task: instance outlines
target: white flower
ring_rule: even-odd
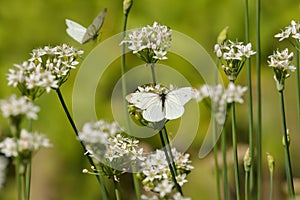
[[[176,193],[175,195],[174,193],[172,200],[191,200],[191,198],[185,197],[183,197],[180,193]]]
[[[181,186],[183,186],[183,184],[188,182],[188,180],[186,178],[186,174],[181,174],[177,176],[176,177],[177,183]]]
[[[159,194],[159,199],[168,199],[172,197],[174,192],[174,183],[169,181],[172,179],[168,163],[166,160],[165,153],[163,150],[156,150],[156,152],[148,155],[145,160],[141,164],[141,174],[143,179],[142,183],[146,191],[152,191]],[[191,171],[195,167],[191,166],[191,162],[189,159],[189,154],[184,154],[179,152],[174,148],[172,148],[172,152],[174,160],[178,174],[176,178],[181,187],[183,185],[187,182],[186,177],[187,172]]]
[[[218,58],[222,57],[222,52],[220,44],[215,44],[214,48],[214,52],[215,52]]]
[[[119,170],[123,170],[132,161],[144,160],[143,149],[139,147],[139,141],[133,138],[129,138],[121,134],[122,130],[116,122],[110,123],[101,120],[96,122],[91,122],[85,123],[81,132],[79,132],[79,139],[84,142],[88,151],[98,162],[102,162],[112,168],[116,168]]]
[[[275,73],[274,77],[276,84],[277,89],[280,91],[281,91],[284,89],[284,85],[285,79],[289,77],[290,76],[289,71],[294,72],[296,68],[292,65],[291,64],[293,57],[293,52],[289,53],[287,48],[280,52],[279,50],[278,50],[268,57],[269,58],[268,63],[269,67],[271,67],[274,69],[274,73]]]
[[[270,67],[272,67],[284,70],[289,70],[294,72],[296,68],[294,66],[290,65],[292,61],[294,55],[293,52],[289,53],[287,48],[286,48],[282,51],[276,50],[273,54],[268,57],[271,60],[268,60],[268,63]]]
[[[219,84],[215,86],[204,85],[201,87],[200,87],[198,91],[202,94],[203,98],[199,99],[201,100],[207,97],[208,97],[211,99],[212,103],[212,110],[214,114],[215,118],[219,125],[223,125],[225,121],[226,115],[226,98],[225,91],[222,85],[220,84]]]
[[[40,109],[39,107],[34,105],[32,102],[27,100],[26,97],[22,97],[18,98],[14,95],[12,95],[6,100],[1,100],[0,103],[0,108],[2,113],[4,117],[14,117],[24,115],[29,119],[33,119],[35,120],[38,118],[37,113]]]
[[[76,59],[83,54],[83,50],[78,50],[71,46],[64,44],[54,47],[46,46],[43,48],[33,49],[31,54],[31,58],[21,64],[15,64],[13,69],[9,69],[9,73],[7,75],[8,85],[12,85],[14,87],[18,87],[23,94],[33,99],[39,96],[45,91],[48,93],[52,89],[56,89],[64,83],[68,78],[71,69],[74,69],[79,63]]]
[[[143,194],[142,196],[141,194],[141,199],[144,200],[159,200],[159,197],[155,194],[150,197]]]
[[[296,22],[293,20],[292,19],[290,25],[285,27],[285,29],[280,32],[282,33],[278,33],[274,35],[275,38],[279,38],[279,41],[284,41],[282,40],[287,39],[291,37],[298,40],[300,39],[300,23]]]
[[[158,60],[166,60],[167,58],[166,54],[171,45],[172,36],[172,32],[167,26],[161,25],[156,22],[154,22],[152,26],[147,26],[133,31],[128,34],[128,39],[122,40],[121,45],[125,43],[129,45],[128,48],[133,51],[133,54],[138,54],[142,56],[141,59],[148,63],[152,63]]]
[[[4,139],[0,144],[0,152],[1,152],[7,157],[16,157],[18,155],[16,142],[15,141],[13,138],[8,137]]]
[[[168,194],[172,192],[172,189],[174,185],[174,183],[167,180],[164,180],[159,183],[157,185],[153,190],[156,192],[158,192],[161,198],[166,196]]]
[[[14,157],[18,156],[19,153],[33,152],[38,150],[43,147],[47,148],[52,146],[48,138],[44,135],[40,134],[36,132],[32,133],[27,131],[24,129],[22,129],[20,134],[20,138],[16,140],[13,138],[8,137],[3,140],[0,144],[0,151],[7,157]]]
[[[245,102],[244,101],[242,97],[246,91],[247,89],[247,87],[236,86],[234,83],[230,82],[225,92],[226,94],[228,104],[229,103],[236,102],[241,103]]]
[[[280,33],[275,34],[274,38],[275,36],[275,38],[279,38],[279,41],[281,41],[285,39],[289,38],[290,34],[291,34],[291,30],[290,29],[286,29],[284,30]]]
[[[234,81],[237,77],[243,66],[245,62],[245,60],[249,58],[256,53],[256,52],[252,50],[252,45],[253,44],[249,43],[245,45],[241,42],[228,40],[223,43],[225,44],[216,44],[214,47],[214,51],[219,59],[220,59],[222,68],[229,79],[229,80]]]
[[[8,159],[3,156],[0,156],[0,192],[2,188],[6,178],[6,168],[8,164]]]
[[[255,53],[252,49],[252,44],[250,43],[249,42],[246,46],[242,45],[240,49],[241,53],[247,58],[250,58],[250,56],[255,54],[256,52]]]

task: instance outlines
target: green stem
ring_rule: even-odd
[[[121,197],[118,185],[118,182],[114,180],[113,183],[114,181],[114,188],[116,199],[117,200],[121,200]]]
[[[257,105],[258,103],[257,110],[257,200],[261,200],[262,177],[262,166],[261,162],[262,158],[262,129],[262,113],[261,92],[261,57],[260,36],[260,11],[261,5],[260,0],[256,0],[256,61],[257,69],[256,67],[257,79]]]
[[[236,195],[236,199],[239,200],[240,198],[240,190],[239,185],[240,187],[239,180],[239,170],[238,159],[237,144],[236,127],[235,107],[235,103],[233,101],[232,106],[232,142],[234,158],[234,167],[235,181]]]
[[[247,74],[247,81],[248,91],[247,89],[248,95],[248,109],[249,115],[248,113],[249,119],[249,147],[250,157],[254,158],[254,153],[253,134],[253,110],[252,91],[252,87],[251,68],[251,60],[249,59],[246,60]],[[249,43],[249,15],[248,0],[245,0],[245,39],[246,43]],[[250,169],[250,195],[252,196],[254,188],[254,171],[253,164],[251,164]]]
[[[282,122],[284,138],[285,156],[285,162],[287,181],[289,193],[289,197],[291,198],[294,198],[295,196],[293,180],[292,168],[291,163],[290,153],[289,148],[289,144],[287,132],[286,119],[285,114],[284,99],[284,95],[282,90],[281,89],[280,94],[281,109],[282,117]]]
[[[296,67],[296,74],[297,88],[296,86],[297,90],[297,94],[298,106],[298,125],[300,125],[300,71],[299,66],[300,68],[299,63],[299,42],[297,42],[296,45],[295,61]]]
[[[155,70],[155,63],[151,63],[151,69],[152,77],[154,85],[158,84],[157,83],[156,81]]]
[[[32,160],[32,155],[31,153],[28,159],[27,158],[26,167],[25,184],[25,190],[26,190],[25,194],[25,198],[26,200],[30,200],[30,196],[31,182],[31,176]],[[29,130],[31,133],[32,129],[32,121],[34,120],[30,119],[29,122]]]
[[[86,152],[88,152],[84,144],[81,140],[79,140],[82,147],[85,153],[87,156],[89,163],[92,167],[93,170],[96,175],[97,180],[101,188],[102,192],[101,191],[103,200],[108,200],[107,189],[106,189],[103,176],[100,174],[99,176],[98,173],[97,168],[92,159],[90,156],[91,155],[86,154]],[[57,89],[56,90],[57,94],[62,106],[67,117],[70,123],[77,138],[78,138],[79,134],[78,135],[78,130],[70,114],[68,109],[61,92],[59,88]]]
[[[248,200],[248,194],[249,196],[248,191],[248,183],[249,179],[248,181],[249,177],[249,173],[247,170],[245,173],[245,200]]]
[[[127,94],[126,79],[125,75],[126,67],[126,58],[125,51],[126,47],[124,42],[122,45],[121,69],[122,83],[122,92],[123,104],[126,111],[128,106],[126,99],[125,98]],[[141,192],[138,179],[137,180],[136,173],[136,168],[135,163],[132,162],[131,166],[132,168],[132,175],[134,186],[136,197],[137,200],[141,200]],[[124,15],[123,30],[123,34],[122,36],[124,40],[126,36],[127,27],[128,13]],[[131,131],[130,128],[130,120],[129,116],[127,112],[125,112],[125,116],[127,127],[129,133],[129,135]]]
[[[222,153],[223,161],[223,175],[224,191],[224,198],[225,200],[229,200],[229,193],[228,180],[227,163],[227,157],[226,159],[227,155],[226,142],[226,132],[224,127],[222,131],[221,142]]]
[[[16,182],[17,186],[18,194],[17,193],[18,200],[22,200],[22,185],[20,169],[21,169],[21,159],[19,153],[18,154],[15,158],[15,170]],[[16,151],[19,152],[19,147],[18,140],[20,136],[20,120],[13,120],[15,119],[11,120],[10,130],[13,136],[14,140],[16,144]]]
[[[217,123],[215,118],[214,117],[213,124],[213,144],[215,144],[213,150],[214,157],[215,169],[216,186],[217,192],[217,199],[219,200],[221,199],[220,184],[219,166],[218,161],[218,145],[216,144],[217,128]]]
[[[170,171],[172,178],[173,181],[178,192],[183,196],[182,188],[181,187],[178,183],[176,179],[176,166],[173,157],[168,138],[167,131],[165,127],[163,127],[163,129],[159,131],[159,133],[162,144],[165,154]]]
[[[270,200],[273,200],[273,172],[271,172],[270,175]]]
[[[18,192],[18,200],[22,200],[22,184],[21,177],[20,168],[21,164],[20,163],[20,158],[21,157],[17,156],[15,161],[16,161],[15,167],[16,179],[17,186]]]
[[[25,184],[25,190],[26,190],[25,194],[25,198],[26,200],[30,200],[30,195],[31,179],[31,173],[32,161],[32,157],[31,154],[27,161],[26,166]]]

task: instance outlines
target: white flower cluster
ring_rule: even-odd
[[[181,197],[180,193],[174,192],[174,184],[171,176],[170,169],[163,150],[156,150],[156,152],[152,154],[148,155],[144,162],[141,163],[141,171],[142,183],[146,191],[152,191],[153,193],[151,197],[144,195],[143,194],[142,199],[189,199]],[[172,148],[172,153],[174,158],[174,162],[177,169],[177,173],[178,173],[176,177],[177,181],[180,186],[187,182],[186,175],[194,168],[191,164],[191,162],[189,159],[189,154],[184,154],[179,152],[174,148]]]
[[[245,45],[244,46],[243,42],[237,42],[239,41],[234,42],[230,40],[229,40],[221,44],[215,44],[214,50],[216,54],[219,58],[223,56],[223,59],[226,60],[243,60],[245,56],[245,58],[250,58],[250,56],[255,54],[256,52],[255,53],[252,49],[252,45],[253,44],[249,43]]]
[[[212,110],[215,116],[216,121],[219,125],[223,125],[225,121],[226,117],[227,104],[232,102],[243,103],[244,101],[242,97],[246,91],[248,87],[243,87],[230,82],[227,88],[225,90],[221,84],[219,84],[215,86],[203,85],[203,86],[199,88],[197,98],[196,96],[196,100],[199,102],[201,101],[205,98],[210,97],[212,104]]]
[[[217,57],[221,59],[222,63],[222,67],[226,75],[228,76],[229,80],[235,80],[241,69],[246,59],[249,58],[256,53],[252,49],[252,44],[250,43],[244,45],[243,42],[237,42],[239,41],[234,42],[230,40],[228,40],[221,44],[216,44],[214,48],[214,52],[216,53]]]
[[[5,170],[8,164],[8,159],[6,157],[2,156],[0,156],[0,191],[1,189],[2,188],[6,178],[6,170]]]
[[[38,150],[43,147],[50,147],[52,146],[49,140],[45,135],[35,132],[31,133],[24,129],[22,129],[20,135],[21,136],[17,139],[8,137],[3,140],[0,144],[0,152],[1,152],[7,157],[16,157],[20,154],[22,155],[26,155],[27,153],[31,153]]]
[[[291,65],[292,60],[294,55],[292,51],[290,54],[287,48],[286,48],[282,51],[277,50],[273,53],[274,54],[269,56],[268,64],[270,67],[277,68],[283,70],[289,70],[293,72],[296,70],[295,66]]]
[[[22,96],[24,97],[17,98],[16,95],[11,95],[8,99],[0,101],[0,108],[2,113],[4,117],[12,117],[25,116],[29,119],[33,119],[35,120],[38,118],[37,113],[40,109],[39,107],[34,105],[32,102],[27,100],[26,97]]]
[[[10,68],[7,77],[8,81],[8,85],[12,85],[13,87],[17,87],[21,90],[22,94],[30,97],[34,98],[40,95],[46,90],[47,93],[50,92],[51,88],[55,89],[62,85],[67,79],[69,75],[71,69],[74,69],[79,63],[77,59],[83,52],[82,50],[78,50],[73,47],[66,44],[64,44],[54,47],[46,46],[43,48],[33,49],[31,53],[31,58],[21,64],[14,64],[15,68]]]
[[[85,144],[87,149],[92,156],[98,161],[102,162],[103,164],[113,168],[123,169],[126,165],[130,164],[130,161],[143,160],[143,149],[139,147],[139,141],[135,139],[126,137],[121,134],[122,130],[118,126],[116,122],[110,123],[101,120],[96,122],[89,122],[83,125],[83,130],[79,134],[79,139]]]
[[[300,41],[300,23],[298,22],[296,22],[293,20],[292,19],[290,25],[285,27],[285,29],[280,32],[282,33],[279,33],[275,34],[274,38],[279,38],[279,41],[281,41],[285,39],[287,39],[291,37],[299,41]]]
[[[129,44],[128,48],[133,51],[134,54],[136,54],[143,60],[147,63],[154,63],[159,60],[163,60],[167,59],[167,52],[171,45],[172,35],[172,31],[167,26],[161,25],[156,22],[154,22],[152,26],[147,26],[140,29],[134,30],[128,34],[128,39],[122,40],[121,44],[125,43]]]
[[[277,89],[280,91],[284,89],[284,80],[290,76],[289,71],[293,72],[297,69],[291,64],[293,57],[293,52],[289,53],[288,49],[287,48],[282,51],[277,50],[273,53],[274,54],[269,56],[268,65],[274,69],[274,74],[275,72],[274,78],[276,82],[277,86]]]

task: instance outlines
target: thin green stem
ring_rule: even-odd
[[[270,195],[269,193],[270,200],[273,200],[273,185],[274,187],[273,180],[273,172],[271,172],[270,175]]]
[[[287,181],[289,193],[289,197],[293,199],[295,196],[293,180],[293,176],[291,162],[289,147],[289,144],[287,130],[285,112],[284,99],[284,95],[282,90],[281,89],[280,94],[281,110],[282,118],[282,122],[284,138],[285,156],[285,162]]]
[[[108,200],[107,189],[106,190],[104,179],[102,175],[98,175],[97,168],[92,159],[86,152],[88,152],[84,144],[81,140],[79,140],[82,147],[84,151],[87,156],[89,163],[92,167],[93,171],[97,174],[96,177],[99,184],[101,188],[101,192],[103,200]],[[67,117],[70,123],[77,138],[78,138],[79,134],[78,135],[78,130],[73,119],[70,114],[61,92],[59,88],[57,89],[56,90],[57,94],[62,106]]]
[[[117,200],[121,200],[121,197],[119,189],[118,182],[114,180],[113,183],[114,181],[114,188],[116,199]]]
[[[31,173],[32,161],[32,157],[31,154],[27,161],[26,166],[25,184],[25,198],[26,200],[30,200],[30,196],[31,180]]]
[[[229,195],[228,178],[227,162],[227,158],[226,139],[226,134],[225,127],[222,131],[221,142],[222,153],[223,163],[223,176],[224,192],[224,198],[225,200],[229,200]]]
[[[237,148],[237,144],[236,127],[236,123],[235,108],[235,104],[233,101],[232,106],[232,138],[232,142],[234,158],[234,167],[235,181],[236,195],[236,199],[239,200],[240,198],[240,194],[239,173],[238,156]]]
[[[16,180],[18,192],[18,200],[22,200],[22,185],[21,176],[20,169],[21,165],[20,156],[17,156],[15,162],[16,160],[15,166]]]
[[[248,190],[248,186],[249,188],[248,184],[249,180],[248,181],[249,177],[249,173],[247,170],[245,173],[245,200],[248,200],[248,195],[249,197]]]
[[[219,200],[221,199],[220,184],[219,166],[218,161],[218,145],[214,143],[216,143],[217,131],[217,123],[215,118],[214,117],[213,124],[214,122],[213,127],[213,144],[215,144],[213,150],[214,157],[215,169],[216,186],[217,192],[217,199]]]
[[[156,81],[155,68],[155,63],[151,63],[151,70],[153,82],[153,83],[155,86],[157,82]]]
[[[216,177],[215,175],[216,181],[217,197],[219,200],[221,199],[220,184],[220,179],[218,159],[218,145],[214,145],[213,152],[214,156],[215,170]],[[218,125],[214,116],[213,123],[213,144],[216,144],[217,137],[217,133],[218,129],[217,127]],[[219,59],[217,58],[216,62],[215,79],[215,85],[219,84],[218,83],[218,71]],[[213,112],[215,108],[213,106],[212,110]]]
[[[257,110],[257,161],[257,200],[261,200],[262,177],[262,166],[261,162],[262,158],[262,113],[261,92],[261,60],[260,33],[260,12],[261,4],[260,0],[256,0],[256,63],[257,69],[256,67],[257,79],[257,105],[258,103]]]
[[[15,172],[17,188],[18,192],[17,196],[18,200],[22,200],[22,189],[21,172],[20,174],[21,166],[21,159],[19,153],[15,158]],[[16,144],[16,151],[19,152],[19,146],[18,141],[20,134],[20,120],[14,120],[14,119],[11,121],[10,130],[14,138],[14,140]]]
[[[26,200],[30,200],[30,196],[31,182],[31,175],[32,159],[32,155],[31,153],[28,159],[27,157],[26,167],[25,184],[25,198]],[[29,122],[29,131],[32,131],[32,121],[34,120],[30,119]]]
[[[183,196],[182,188],[181,187],[178,183],[176,179],[176,168],[173,157],[172,152],[170,146],[169,139],[168,141],[167,131],[165,127],[163,129],[159,131],[159,133],[162,144],[165,154],[170,171],[172,178],[173,181],[178,192]]]
[[[126,69],[126,58],[125,51],[126,47],[124,42],[122,45],[121,70],[122,82],[122,94],[124,109],[127,110],[128,104],[125,98],[127,94],[127,90],[125,73]],[[137,200],[141,200],[141,192],[138,179],[137,179],[135,171],[136,171],[136,168],[135,163],[133,163],[131,164],[132,170],[132,175],[134,186],[136,196]],[[124,15],[123,30],[123,34],[122,36],[124,40],[126,36],[127,27],[128,13]],[[125,112],[125,116],[127,127],[129,133],[129,135],[131,131],[130,128],[130,119],[128,113],[129,112]]]
[[[295,59],[296,69],[296,74],[297,88],[296,86],[297,90],[297,94],[298,108],[298,124],[300,127],[300,71],[299,66],[300,68],[299,63],[299,42],[297,42],[296,45]]]
[[[247,89],[248,95],[248,110],[249,122],[248,120],[249,126],[249,147],[250,157],[254,158],[254,153],[253,134],[253,110],[252,91],[252,86],[251,67],[251,60],[249,59],[246,60],[247,76],[247,81],[248,91]],[[245,0],[245,42],[248,43],[249,43],[250,39],[249,38],[249,15],[248,0]],[[252,164],[251,163],[250,170],[250,195],[252,196],[254,188],[254,169]]]

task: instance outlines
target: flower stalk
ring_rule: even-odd
[[[288,188],[289,198],[293,199],[295,196],[294,186],[293,181],[293,176],[291,162],[289,147],[289,142],[287,130],[285,113],[284,98],[284,94],[282,90],[280,92],[279,90],[280,96],[281,110],[282,118],[283,134],[285,153],[285,164],[287,180]]]
[[[273,188],[274,190],[273,186],[274,188],[273,177],[275,164],[273,156],[271,156],[268,152],[267,154],[267,158],[268,164],[270,175],[270,192],[269,196],[270,198],[268,199],[273,200]]]
[[[260,24],[261,6],[261,2],[260,0],[256,0],[256,23],[255,21],[256,27],[256,52],[257,50],[256,59],[256,64],[257,84],[257,132],[256,141],[257,145],[256,149],[257,153],[257,200],[261,200],[262,175],[262,123],[262,113],[261,92],[261,47],[260,42],[261,44],[260,31]]]
[[[108,200],[107,189],[106,189],[103,177],[101,174],[97,173],[97,169],[92,159],[88,153],[86,153],[89,163],[96,174],[97,175],[95,175],[100,186],[101,190],[102,197],[104,200]],[[56,91],[57,94],[60,102],[67,117],[69,122],[71,125],[74,132],[76,136],[77,139],[78,137],[78,130],[68,109],[61,92],[59,87]],[[82,147],[85,153],[88,152],[84,144],[81,140],[79,140]]]

